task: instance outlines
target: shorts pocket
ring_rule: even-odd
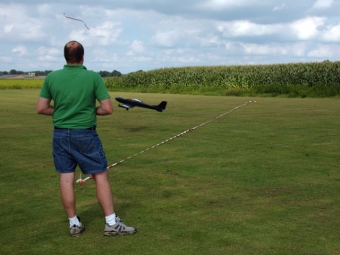
[[[79,152],[83,154],[91,154],[95,152],[96,150],[95,142],[94,141],[94,137],[83,137],[85,138],[77,139],[78,149],[79,147]]]
[[[59,153],[63,151],[64,151],[62,144],[62,138],[60,137],[53,137],[53,144],[52,142],[53,153]]]

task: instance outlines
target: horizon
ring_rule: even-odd
[[[141,71],[146,72],[158,70],[162,69],[183,68],[189,68],[210,67],[219,67],[223,66],[227,67],[238,66],[258,66],[275,65],[279,65],[300,64],[321,63],[327,62],[336,63],[334,62],[339,62],[340,60],[331,61],[327,59],[321,61],[299,62],[280,63],[258,64],[244,64],[232,65],[234,64],[228,65],[211,65],[193,66],[189,66],[171,67],[157,68],[150,70],[140,70],[132,71],[128,73],[123,73],[118,70],[114,70],[110,71],[106,70],[100,70],[98,71],[90,70],[98,73],[101,72],[107,72],[111,73],[115,71],[117,71],[124,75],[131,73],[139,72]],[[19,70],[13,68],[8,71],[6,70],[0,70],[0,74],[5,72],[10,73],[10,71],[14,70],[18,72],[28,73],[41,72],[47,72],[51,71],[51,72],[62,69],[62,68],[57,69],[53,70],[31,70],[27,71]],[[86,66],[85,63],[84,66]]]

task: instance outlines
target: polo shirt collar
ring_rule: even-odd
[[[82,64],[70,65],[66,64],[65,66],[64,64],[64,69],[83,69],[87,70],[87,68],[83,65]]]

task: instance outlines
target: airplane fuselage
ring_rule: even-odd
[[[138,99],[125,99],[121,97],[115,97],[116,100],[121,103],[117,106],[127,109],[125,110],[128,110],[134,107],[140,107],[144,108],[151,109],[161,112],[165,110],[167,102],[163,101],[158,105],[151,105],[147,104],[142,101]]]

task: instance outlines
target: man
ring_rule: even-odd
[[[40,114],[52,116],[54,126],[53,143],[53,153],[55,168],[60,174],[60,191],[62,203],[69,219],[71,236],[80,236],[85,229],[76,214],[75,195],[74,189],[75,171],[77,164],[84,174],[92,174],[96,184],[97,196],[104,213],[106,222],[103,234],[107,236],[116,235],[132,234],[136,232],[135,228],[126,226],[120,218],[115,215],[111,187],[108,179],[107,164],[106,157],[99,137],[96,130],[96,115],[112,115],[113,109],[109,94],[102,79],[99,74],[92,71],[88,71],[83,64],[84,60],[84,49],[82,45],[75,41],[71,41],[64,46],[64,54],[67,64],[60,70],[50,73],[46,78],[41,90],[36,109],[38,114]],[[100,101],[100,106],[96,107],[96,100]],[[50,105],[53,99],[54,104]]]

